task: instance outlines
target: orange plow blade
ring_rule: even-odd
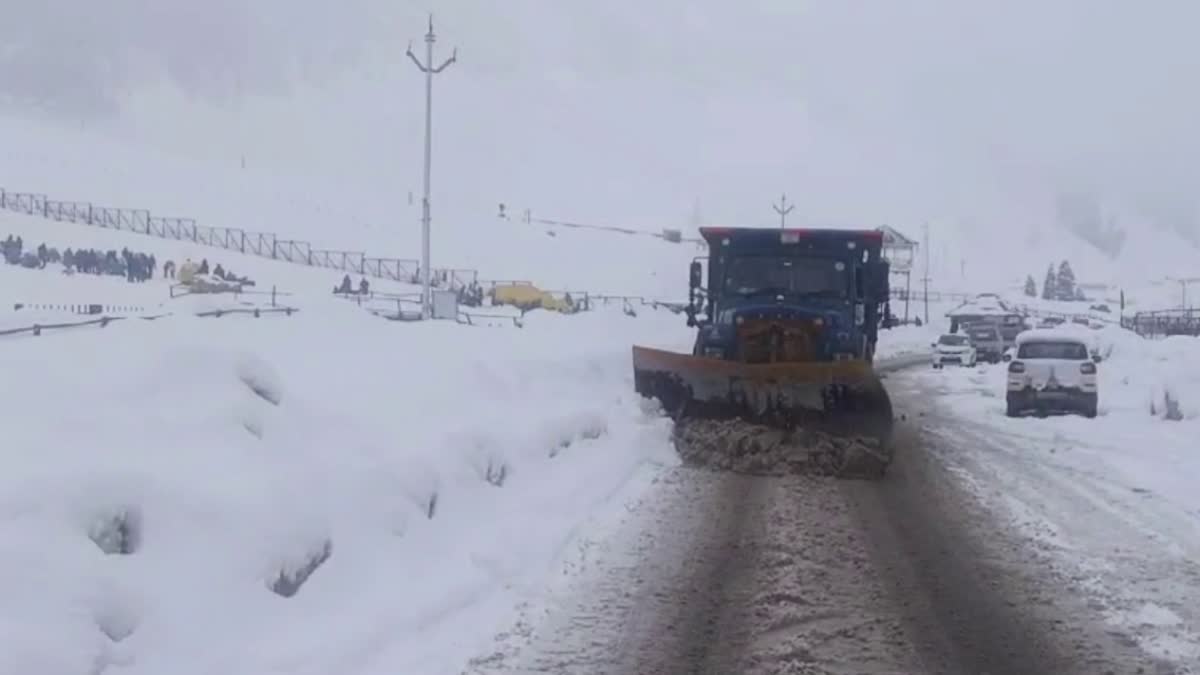
[[[705,456],[704,462],[731,469],[773,467],[766,472],[806,472],[847,477],[881,477],[891,459],[890,443],[893,425],[891,400],[870,363],[860,360],[821,362],[742,363],[634,346],[633,359],[636,392],[657,399],[676,422],[676,444],[684,458]]]

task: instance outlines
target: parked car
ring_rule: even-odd
[[[966,327],[965,332],[976,352],[979,359],[991,363],[998,363],[1005,348],[1004,340],[997,326],[984,324],[975,324]]]
[[[967,336],[960,334],[943,334],[932,346],[932,366],[936,369],[942,368],[947,364],[967,366],[975,366],[977,362],[977,352]]]
[[[1017,339],[1016,354],[1008,366],[1006,401],[1008,417],[1017,417],[1030,410],[1043,414],[1050,412],[1075,412],[1092,419],[1097,415],[1098,399],[1097,365],[1101,360],[1100,355],[1089,355],[1089,345],[1085,337],[1060,329],[1035,329],[1021,334]]]

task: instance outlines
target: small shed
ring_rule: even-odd
[[[1006,341],[1012,340],[1016,334],[1024,330],[1024,316],[994,294],[981,294],[946,313],[951,322],[951,332],[956,333],[961,326],[976,323],[990,323],[998,326]]]

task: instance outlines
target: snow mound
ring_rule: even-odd
[[[636,320],[615,310],[568,317],[532,312],[524,329],[469,328],[451,324],[401,324],[379,320],[348,304],[330,300],[287,319],[232,321],[175,316],[152,322],[120,322],[98,331],[10,342],[0,361],[12,384],[0,393],[0,403],[21,424],[9,427],[0,499],[0,589],[11,609],[0,622],[0,672],[79,673],[119,664],[125,673],[382,672],[456,672],[452,661],[486,642],[522,598],[536,595],[580,526],[659,465],[675,463],[668,422],[632,392],[629,345],[636,340],[672,348],[689,337],[677,315],[644,311]]]

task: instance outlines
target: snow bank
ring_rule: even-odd
[[[1101,415],[1113,414],[1133,418],[1168,418],[1191,421],[1200,420],[1200,339],[1180,336],[1159,340],[1147,340],[1128,330],[1112,326],[1099,329],[1090,329],[1079,325],[1065,324],[1054,329],[1075,334],[1084,338],[1092,352],[1103,357],[1098,369]],[[965,374],[957,374],[952,370],[946,377],[956,386],[970,386],[971,381],[983,385],[999,399],[987,402],[989,408],[999,407],[1002,411],[1006,371],[1002,368],[979,369],[982,379],[973,374],[970,381],[964,380]]]
[[[931,346],[937,339],[942,332],[937,324],[924,324],[921,326],[907,325],[881,331],[877,349],[877,358],[890,358],[931,352]]]
[[[1091,330],[1078,326],[1063,326],[1057,330],[1068,330],[1088,338],[1093,352],[1102,355],[1103,361],[1098,367],[1100,390],[1101,412],[1134,416],[1151,416],[1175,421],[1200,419],[1200,338],[1177,336],[1159,340],[1147,340],[1130,331],[1115,327]]]
[[[205,673],[454,672],[524,597],[536,595],[574,535],[592,513],[653,473],[652,466],[676,461],[668,441],[669,424],[633,393],[628,348],[634,340],[674,349],[691,338],[676,315],[645,311],[635,320],[615,309],[572,317],[531,312],[523,329],[475,329],[445,324],[397,324],[372,317],[354,306],[331,300],[286,319],[172,319],[122,323],[91,333],[61,332],[9,343],[0,358],[9,386],[0,390],[0,407],[9,412],[0,493],[0,589],[9,610],[0,621],[0,672],[76,673],[124,663],[127,673]]]

